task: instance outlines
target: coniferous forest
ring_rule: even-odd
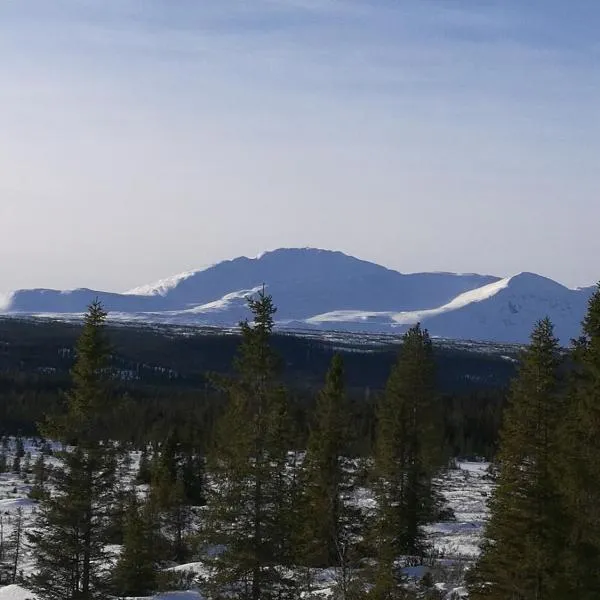
[[[150,597],[162,591],[194,589],[205,599],[235,598],[253,600],[331,597],[342,599],[451,599],[546,600],[599,598],[600,573],[600,286],[591,299],[580,337],[567,350],[559,346],[548,318],[536,323],[528,348],[502,351],[502,356],[442,346],[417,324],[396,344],[358,350],[343,344],[274,333],[275,300],[263,291],[248,300],[248,316],[235,335],[207,335],[201,339],[110,327],[101,303],[91,303],[82,328],[69,324],[4,322],[0,404],[1,431],[0,472],[21,474],[32,504],[29,521],[20,507],[5,524],[0,516],[0,584],[19,584],[42,599],[59,600]],[[480,463],[489,495],[481,500],[489,507],[478,553],[464,563],[435,543],[436,524],[458,521],[452,509],[451,474],[463,460]]]

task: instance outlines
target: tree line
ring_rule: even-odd
[[[195,334],[188,337],[133,327],[112,327],[107,323],[106,332],[112,345],[107,364],[111,377],[111,392],[119,397],[120,411],[104,416],[113,439],[140,448],[145,444],[161,444],[174,428],[180,438],[201,438],[207,444],[227,398],[206,373],[232,374],[232,358],[241,340],[240,335]],[[397,343],[368,345],[304,338],[274,333],[270,343],[282,362],[281,378],[286,387],[298,444],[305,447],[317,394],[335,352],[343,357],[345,372],[344,380],[354,452],[369,454],[373,445],[376,408],[399,349]],[[0,319],[0,436],[40,436],[38,424],[46,414],[64,410],[63,394],[71,388],[70,372],[75,358],[74,343],[81,328],[73,324],[11,321]],[[436,391],[444,398],[440,403],[444,442],[453,456],[491,456],[495,451],[508,382],[515,372],[515,363],[498,354],[462,349],[436,343],[434,352]],[[516,350],[503,349],[501,355],[516,356]]]

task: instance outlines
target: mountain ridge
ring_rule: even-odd
[[[265,252],[253,258],[239,257],[176,275],[120,293],[81,288],[70,290],[32,289],[19,290],[0,297],[0,313],[11,315],[72,315],[84,312],[90,301],[98,297],[114,319],[203,325],[232,326],[247,316],[245,298],[265,285],[278,306],[277,323],[279,327],[351,331],[401,333],[416,322],[422,322],[434,336],[485,341],[522,343],[526,341],[536,320],[548,316],[555,322],[558,336],[564,344],[577,335],[593,287],[571,289],[549,278],[528,271],[504,278],[473,273],[425,272],[407,274],[336,251],[312,248],[282,248]]]

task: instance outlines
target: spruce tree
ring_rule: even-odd
[[[112,581],[113,591],[119,596],[147,596],[157,591],[159,586],[159,563],[156,546],[158,523],[155,511],[150,501],[140,502],[134,490],[130,496],[125,523],[123,547],[113,574]]]
[[[318,398],[313,425],[311,429],[301,475],[300,524],[299,554],[303,564],[312,567],[340,566],[347,554],[348,534],[347,530],[349,514],[348,509],[344,506],[343,495],[349,485],[348,476],[344,469],[344,454],[347,450],[347,429],[345,425],[347,410],[344,385],[343,361],[340,355],[335,355],[327,375],[325,385]]]
[[[279,360],[270,346],[275,309],[271,297],[262,291],[257,298],[247,300],[253,316],[253,323],[241,322],[242,339],[235,365],[236,377],[218,382],[228,394],[229,401],[224,414],[217,426],[208,464],[209,478],[214,484],[207,489],[206,524],[205,536],[208,549],[222,548],[220,555],[211,561],[213,572],[210,583],[211,597],[218,598],[232,594],[238,599],[267,600],[286,597],[289,582],[283,580],[278,566],[286,561],[283,529],[286,517],[285,513],[287,486],[285,470],[289,442],[285,393],[277,378]]]
[[[35,529],[29,537],[32,544],[36,570],[29,585],[42,597],[49,600],[88,600],[105,598],[107,552],[105,548],[106,536],[114,502],[115,474],[118,459],[112,445],[106,442],[105,415],[111,406],[111,398],[106,379],[106,371],[109,349],[104,327],[107,314],[97,300],[90,305],[76,349],[76,361],[72,370],[73,385],[67,396],[66,412],[51,419],[41,427],[44,435],[62,442],[64,450],[57,455],[61,463],[53,471],[54,494],[42,497]]]
[[[376,551],[377,565],[372,596],[379,599],[403,598],[406,594],[398,586],[400,580],[395,562],[401,555],[422,556],[426,549],[422,526],[431,521],[439,508],[440,500],[432,482],[439,463],[437,452],[441,444],[436,427],[435,390],[433,353],[431,341],[427,331],[416,325],[404,335],[397,362],[391,373],[377,410],[377,434],[374,464],[374,487],[377,505],[372,532],[372,538]]]
[[[564,572],[561,590],[566,597],[588,600],[598,597],[600,586],[600,358],[600,283],[589,301],[588,310],[583,323],[583,335],[573,343],[571,376],[569,387],[567,409],[564,414],[559,434],[561,448],[556,452],[559,463],[557,485],[561,491],[565,510],[564,520],[568,527],[568,537],[561,556]]]
[[[490,503],[490,517],[486,529],[482,553],[471,579],[470,597],[503,600],[549,600],[561,597],[556,595],[561,572],[560,555],[564,541],[562,510],[555,468],[558,452],[557,429],[565,414],[565,407],[561,395],[559,369],[561,363],[558,341],[554,336],[552,323],[546,318],[537,324],[532,333],[530,345],[523,356],[518,376],[513,383],[508,406],[505,412],[498,458],[499,471],[495,490]]]

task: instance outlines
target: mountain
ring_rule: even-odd
[[[405,274],[337,252],[308,248],[290,248],[267,252],[255,258],[241,257],[216,264],[201,270],[189,272],[121,293],[111,293],[87,289],[65,291],[41,289],[19,290],[0,299],[0,312],[15,315],[66,315],[82,313],[93,298],[99,298],[114,319],[224,326],[232,326],[247,315],[245,298],[265,285],[278,306],[277,321],[280,327],[400,333],[416,322],[422,322],[434,336],[482,341],[524,342],[537,319],[547,315],[555,322],[558,334],[564,343],[577,334],[592,288],[572,290],[539,275],[527,273],[504,279],[487,275],[443,273],[423,273]]]

